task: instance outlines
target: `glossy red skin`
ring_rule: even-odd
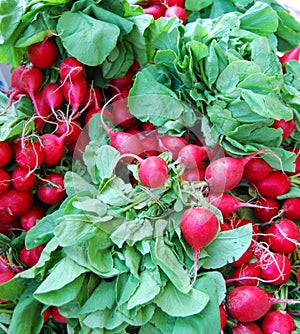
[[[175,160],[178,158],[179,151],[185,146],[189,144],[188,143],[185,139],[181,137],[168,135],[165,135],[159,138],[159,145],[162,150],[171,152],[172,156],[172,159]]]
[[[64,80],[64,81],[60,83],[62,92],[65,99],[71,107],[72,109],[72,113],[75,114],[79,109],[85,96],[87,89],[87,82],[85,77],[81,77],[81,78],[74,80]]]
[[[5,170],[1,168],[0,169],[0,194],[2,194],[6,192],[9,189],[10,185],[10,177],[9,173]]]
[[[40,139],[44,153],[44,163],[48,165],[55,165],[59,163],[63,157],[65,152],[64,138],[58,137],[57,135],[50,133],[46,133],[42,135],[41,134]]]
[[[24,70],[21,75],[21,79],[20,79],[22,83],[24,91],[32,98],[34,98],[34,93],[35,93],[41,88],[43,81],[43,76],[42,72],[38,68],[31,66],[27,66]]]
[[[262,239],[264,241],[269,245],[271,250],[275,252],[280,252],[288,254],[293,252],[296,249],[300,242],[300,231],[296,223],[291,220],[284,218],[272,224],[269,228],[264,231],[264,235]]]
[[[253,251],[251,245],[243,254],[241,257],[234,261],[230,263],[230,266],[237,267],[238,267],[244,264],[249,262],[252,259],[253,255]]]
[[[291,60],[295,60],[299,61],[300,46],[298,46],[290,50],[281,56],[280,59],[281,64],[283,65],[287,62]],[[284,69],[284,66],[283,67]]]
[[[295,323],[293,319],[287,312],[280,310],[276,310],[271,312],[270,312],[263,318],[261,326],[262,329],[264,334],[271,334],[277,332],[281,334],[291,334],[296,328]]]
[[[28,49],[28,57],[30,62],[35,66],[39,68],[47,68],[53,66],[56,61],[58,57],[59,51],[57,46],[53,39],[45,39],[47,40],[30,45]]]
[[[150,156],[141,162],[139,168],[138,174],[141,182],[144,186],[151,188],[156,188],[164,185],[168,179],[168,166],[166,162],[162,158],[155,156]]]
[[[3,167],[8,164],[12,157],[12,150],[10,146],[7,142],[3,141],[0,141],[0,167]]]
[[[11,179],[12,177],[12,184],[15,189],[21,191],[31,191],[35,185],[36,183],[37,178],[35,174],[36,173],[31,173],[26,169],[16,166],[12,172]]]
[[[32,206],[33,202],[33,196],[31,192],[27,191],[19,191],[11,187],[8,191],[3,194],[0,195],[0,215],[1,217],[1,212],[3,212],[15,217],[23,214],[29,211]]]
[[[289,258],[282,253],[273,253],[272,256],[269,256],[263,259],[262,258],[259,260],[261,268],[261,275],[264,280],[268,281],[269,284],[274,285],[280,285],[286,282],[290,278],[292,267]]]
[[[68,145],[76,143],[82,132],[82,128],[80,122],[77,120],[72,120],[68,125],[66,122],[62,121],[57,122],[57,126],[54,133],[58,136],[61,137],[61,135],[64,139],[64,144]]]
[[[200,165],[199,164],[198,168],[190,169],[185,170],[181,176],[181,179],[184,181],[190,182],[195,182],[204,181],[204,177],[206,165],[204,163]]]
[[[67,57],[61,62],[59,73],[60,71],[60,78],[63,80],[67,79],[72,80],[76,80],[80,79],[84,76],[85,72],[85,68],[84,64],[79,61],[74,57]]]
[[[187,14],[184,8],[180,7],[175,5],[176,6],[172,6],[168,7],[166,11],[165,12],[164,16],[169,17],[171,17],[175,16],[179,18],[179,19],[183,21],[183,23],[186,23]]]
[[[251,181],[257,181],[263,178],[269,174],[272,170],[272,168],[266,161],[259,157],[257,157],[252,159],[245,165],[244,170],[243,177]]]
[[[37,204],[34,204],[30,210],[26,213],[20,216],[20,222],[24,230],[27,231],[31,229],[32,227],[36,225],[36,221],[39,219],[43,218],[45,214],[45,210],[44,209],[41,205]]]
[[[179,152],[178,153],[178,159],[180,163],[184,165],[186,169],[192,169],[201,166],[203,162],[207,157],[207,148],[203,146],[199,146],[194,144],[188,144],[181,148]]]
[[[46,322],[47,322],[51,314],[51,309],[52,308],[48,307],[44,310],[43,315],[44,324]]]
[[[266,291],[259,287],[255,286],[239,286],[241,287],[236,287],[228,292],[227,296],[226,307],[227,312],[235,319],[240,322],[252,322],[257,320],[264,316],[268,312],[270,305],[269,296]]]
[[[52,173],[48,175],[44,177],[44,178],[39,184],[37,188],[37,195],[38,197],[43,203],[52,205],[60,203],[66,196],[66,192],[64,188],[64,176],[60,174],[56,173]]]
[[[25,143],[25,144],[24,148],[20,147],[17,149],[15,157],[16,161],[20,167],[24,168],[25,169],[34,169],[41,166],[44,161],[44,152],[39,142],[37,141],[33,143]]]
[[[95,87],[90,85],[88,85],[85,95],[82,101],[82,107],[87,108],[87,110],[91,110],[96,108],[100,108],[101,105],[103,101],[103,97],[101,91],[99,87]]]
[[[240,280],[235,281],[234,284],[236,286],[241,286],[246,285],[257,286],[259,282],[259,280],[261,273],[260,267],[258,263],[246,263],[239,267],[235,269],[235,270],[232,274],[232,278],[234,279],[243,278]],[[242,279],[245,278],[247,277],[251,277],[248,279]]]
[[[28,249],[25,247],[22,248],[19,253],[19,257],[22,263],[28,267],[33,267],[38,261],[45,246],[43,245],[41,245],[31,249]]]
[[[111,79],[111,80],[110,84],[118,88],[127,87],[132,85],[133,81],[133,73],[130,71],[128,71],[123,77],[119,78]]]
[[[151,5],[151,6],[144,8],[144,13],[147,14],[152,15],[155,20],[165,15],[165,10],[163,6],[159,5]]]
[[[280,171],[274,171],[270,173],[267,176],[260,180],[255,183],[256,188],[259,194],[264,197],[268,197],[275,198],[288,192],[290,188],[290,180],[288,176],[282,172]]]
[[[300,218],[300,198],[289,198],[285,200],[284,200],[282,204],[282,208],[284,217],[285,217],[292,220],[299,220]]]
[[[113,105],[112,116],[113,114],[114,124],[118,127],[120,127],[124,129],[128,129],[135,125],[137,121],[137,120],[130,112],[128,107],[124,101],[120,100],[121,101],[116,101]]]
[[[237,323],[235,327],[233,327],[232,332],[232,334],[263,334],[263,333],[259,327],[258,326],[258,325],[253,322],[248,322],[250,323]]]
[[[51,309],[51,314],[53,318],[56,322],[63,323],[67,323],[67,318],[61,314],[56,306],[52,306]]]
[[[227,316],[224,305],[222,303],[220,306],[219,304],[220,320],[220,328],[223,329],[226,325],[227,320]]]
[[[39,132],[41,131],[46,121],[47,121],[51,114],[51,110],[50,106],[46,103],[46,101],[43,96],[43,89],[42,89],[35,93],[35,104],[34,113],[35,119],[34,117],[35,127],[36,131]]]
[[[155,156],[162,152],[160,152],[160,150],[157,139],[156,139],[152,137],[145,137],[141,139],[141,142],[143,146],[144,153],[143,155],[144,157]]]
[[[271,219],[278,215],[278,214],[280,207],[280,203],[276,198],[266,197],[261,197],[257,203],[260,207],[261,206],[265,208],[254,208],[253,212],[255,217],[262,222],[266,222],[271,221]]]
[[[282,134],[282,138],[285,139],[289,137],[293,132],[297,128],[296,123],[294,119],[287,121],[283,120],[285,119],[281,119],[279,120],[275,120],[272,126],[273,128],[277,129],[281,128],[283,132]]]
[[[292,147],[287,149],[288,151],[293,152],[296,154],[295,165],[295,171],[293,172],[287,172],[288,175],[294,175],[300,173],[300,150],[298,149],[292,148]]]
[[[43,89],[43,97],[45,100],[47,104],[51,109],[51,110],[55,110],[61,107],[64,98],[61,90],[58,84],[54,83],[48,83]]]

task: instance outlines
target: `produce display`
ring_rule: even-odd
[[[275,0],[162,0],[158,1],[114,0],[3,0],[0,9],[0,63],[12,65],[11,88],[0,92],[0,333],[21,334],[57,333],[84,334],[261,334],[295,334],[300,333],[300,77],[300,23]]]

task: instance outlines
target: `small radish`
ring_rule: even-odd
[[[297,128],[296,123],[294,119],[287,121],[283,120],[285,119],[281,119],[279,120],[275,120],[273,124],[272,125],[273,128],[282,130],[282,138],[285,139],[289,137],[293,132]]]
[[[63,95],[61,90],[58,84],[54,83],[48,83],[43,89],[43,97],[45,101],[52,111],[53,112],[58,109],[62,105],[63,101]]]
[[[42,313],[44,323],[46,323],[48,320],[51,314],[51,310],[50,307],[48,307],[44,310],[43,315]]]
[[[285,311],[281,310],[274,310],[265,315],[263,319],[262,320],[261,327],[264,334],[271,334],[275,333],[286,334],[292,334],[296,328],[294,319]]]
[[[37,189],[37,195],[38,197],[43,203],[52,205],[53,204],[57,204],[61,202],[66,196],[66,192],[64,186],[64,176],[60,174],[53,172],[45,177],[44,179],[39,182]]]
[[[156,131],[156,127],[149,121],[144,121],[146,122],[142,122],[141,127],[140,125],[141,132],[147,132]]]
[[[26,68],[26,65],[22,64],[12,70],[11,79],[11,88],[12,88],[9,94],[9,102],[5,109],[8,109],[12,104],[14,99],[15,99],[20,95],[21,95],[25,94],[25,90],[23,86],[23,81],[22,83],[21,77]]]
[[[198,168],[184,170],[183,174],[181,176],[181,180],[191,183],[194,182],[204,181],[204,178],[206,166],[204,163],[200,165],[199,164]]]
[[[165,12],[164,16],[167,17],[171,17],[175,16],[179,18],[184,23],[186,23],[187,15],[186,10],[183,8],[175,5],[175,6],[168,7],[166,11]]]
[[[280,62],[282,65],[283,70],[285,73],[285,66],[284,68],[285,63],[291,61],[289,60],[293,60],[300,61],[299,52],[300,54],[300,46],[298,46],[290,50],[285,53],[279,58]]]
[[[0,194],[2,194],[6,192],[9,189],[10,185],[10,177],[9,173],[5,170],[1,168],[0,169]]]
[[[291,220],[284,218],[274,223],[268,228],[264,231],[264,235],[262,239],[264,241],[269,245],[271,250],[275,252],[287,253],[287,254],[291,253],[296,249],[300,242],[300,232],[299,228],[296,223]]]
[[[31,99],[36,109],[35,94],[41,87],[43,82],[43,75],[41,71],[37,68],[32,66],[27,66],[23,71],[20,79],[22,83],[24,91],[26,92]]]
[[[227,295],[226,308],[229,314],[235,319],[240,322],[252,322],[257,320],[263,317],[269,310],[271,304],[269,295],[266,291],[259,287],[255,286],[239,286],[241,287],[236,287],[229,291]]]
[[[285,217],[292,220],[299,220],[300,218],[300,198],[287,198],[289,199],[285,199],[282,204],[282,208],[284,217]]]
[[[256,153],[240,158],[226,157],[222,157],[215,160],[210,163],[207,168],[205,174],[205,179],[209,186],[210,192],[219,193],[227,192],[231,190],[239,184],[243,176],[244,171],[244,167],[246,163],[256,156],[260,152],[256,152]]]
[[[178,154],[177,162],[185,166],[186,169],[192,169],[200,166],[207,157],[207,148],[203,146],[200,146],[192,144],[188,144],[181,148]]]
[[[128,87],[132,85],[133,81],[133,73],[130,71],[128,71],[123,77],[111,79],[110,84],[115,87],[117,88]]]
[[[220,320],[220,328],[221,330],[225,328],[227,321],[227,316],[224,305],[222,303],[220,306],[219,304]]]
[[[272,167],[264,160],[260,157],[257,157],[252,159],[248,162],[247,163],[244,168],[244,172],[243,177],[248,180],[251,181],[257,181],[263,178],[269,174],[272,170]]]
[[[128,129],[135,125],[137,120],[136,119],[130,112],[128,107],[124,101],[120,100],[121,101],[116,101],[113,105],[112,114],[114,119],[114,123],[115,125],[124,129]]]
[[[29,61],[35,66],[39,68],[47,68],[53,66],[56,61],[58,57],[59,51],[57,46],[54,40],[50,38],[47,38],[41,42],[36,43],[29,46],[27,52]]]
[[[12,157],[12,150],[9,144],[5,141],[0,141],[0,167],[3,167],[8,164]]]
[[[141,140],[141,142],[143,146],[144,156],[146,157],[159,155],[157,154],[161,153],[159,148],[157,139],[156,139],[152,137],[143,137]]]
[[[55,306],[51,306],[51,314],[53,318],[54,321],[59,323],[66,324],[67,322],[67,318],[60,313],[58,308]]]
[[[29,211],[32,206],[33,202],[33,195],[31,192],[27,191],[19,191],[13,188],[8,189],[5,193],[0,195],[0,212],[6,213],[13,217],[15,217],[23,214]]]
[[[48,165],[54,165],[58,163],[63,157],[65,152],[64,137],[58,137],[57,135],[49,133],[44,134],[40,136],[41,145],[43,149],[44,153],[44,163]]]
[[[25,231],[31,230],[30,229],[34,226],[35,226],[37,221],[45,216],[45,210],[42,205],[38,204],[34,204],[29,211],[24,214],[20,216],[20,221],[21,225]]]
[[[144,8],[144,13],[147,14],[152,15],[155,20],[165,15],[165,11],[163,7],[164,6],[158,5],[151,5],[151,6]]]
[[[168,172],[168,166],[165,160],[157,156],[151,156],[143,160],[138,157],[137,158],[140,163],[138,173],[141,183],[145,186],[151,188],[156,188],[164,185],[167,181],[169,177]]]
[[[82,101],[82,106],[83,108],[87,108],[87,110],[91,110],[96,108],[100,109],[101,103],[102,105],[103,97],[101,91],[99,87],[91,86],[93,85],[88,85],[85,95]]]
[[[184,7],[185,3],[185,0],[166,0],[165,2],[167,6],[176,6],[174,5],[181,7],[185,8]]]
[[[264,334],[258,326],[258,325],[253,322],[244,323],[238,322],[235,327],[232,328],[232,334]]]
[[[261,274],[260,266],[256,263],[252,263],[248,263],[244,264],[237,268],[236,268],[232,274],[231,278],[226,280],[226,283],[230,283],[233,282],[235,286],[241,286],[245,285],[250,286],[256,286],[258,285]]]
[[[67,79],[69,81],[78,80],[82,78],[84,76],[85,72],[85,65],[79,61],[74,57],[67,57],[61,63],[59,71],[61,80],[63,81]]]
[[[262,222],[268,222],[278,215],[280,208],[280,201],[275,198],[267,197],[263,197],[265,198],[260,198],[258,202],[257,201],[258,206],[254,208],[253,212],[255,217]]]
[[[198,258],[200,250],[207,246],[211,242],[212,242],[217,235],[219,230],[219,222],[217,217],[210,209],[203,207],[191,207],[184,212],[181,218],[180,223],[180,227],[182,235],[186,242],[190,245],[193,250],[194,254],[194,272],[195,274],[194,279],[196,279],[198,268]]]
[[[13,169],[11,177],[12,179],[12,184],[15,189],[19,191],[30,191],[34,188],[37,179],[35,174],[34,173],[30,173],[28,170],[18,166],[17,166]]]
[[[40,142],[37,141],[33,143],[28,141],[26,141],[24,147],[19,147],[15,153],[15,157],[17,164],[21,167],[25,169],[35,169],[41,166],[44,161],[44,152],[41,146]]]
[[[22,263],[28,267],[33,267],[38,261],[45,246],[43,245],[41,245],[31,249],[28,249],[25,247],[22,248],[19,253],[19,257]]]
[[[35,93],[35,102],[34,115],[35,129],[38,133],[39,132],[43,129],[44,124],[48,121],[49,117],[51,114],[51,109],[47,103],[43,95],[43,88]]]
[[[54,134],[61,138],[63,138],[63,140],[66,145],[75,144],[78,140],[83,130],[79,121],[78,120],[64,121],[63,122],[62,120],[57,122],[56,127]]]
[[[178,157],[179,152],[184,146],[188,145],[188,143],[184,138],[176,136],[166,135],[164,135],[159,138],[159,145],[162,150],[171,152],[173,160],[176,160]]]
[[[275,253],[269,252],[269,253],[260,257],[259,261],[261,269],[261,276],[264,280],[268,281],[269,284],[274,285],[280,285],[286,282],[290,278],[292,267],[289,258],[282,253]]]
[[[262,179],[258,180],[255,184],[255,187],[258,192],[261,196],[275,198],[281,195],[285,194],[289,191],[291,182],[290,181],[289,177],[287,175],[280,171],[274,171],[270,173],[267,176]]]

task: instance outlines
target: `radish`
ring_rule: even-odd
[[[164,6],[158,5],[151,5],[151,6],[144,8],[144,13],[147,14],[152,15],[155,20],[165,15],[165,11],[163,7]]]
[[[184,8],[180,7],[175,5],[175,6],[168,7],[166,11],[165,12],[164,16],[167,17],[171,17],[175,16],[182,20],[183,24],[187,23],[186,22],[187,16],[187,14]]]
[[[259,282],[259,279],[261,275],[261,272],[259,264],[254,262],[255,263],[247,263],[242,265],[234,270],[232,274],[231,278],[226,280],[226,283],[230,283],[233,282],[235,286],[244,286],[242,285],[251,286],[257,286]]]
[[[226,308],[229,314],[235,319],[240,322],[252,322],[257,320],[263,317],[269,310],[271,303],[270,298],[267,292],[261,288],[256,286],[239,286],[241,287],[236,287],[229,291],[227,295]]]
[[[22,263],[28,267],[33,267],[38,261],[45,246],[43,245],[41,245],[31,249],[28,249],[25,247],[22,248],[19,253],[19,257]]]
[[[253,211],[255,217],[262,222],[267,222],[271,221],[274,217],[278,216],[279,211],[280,207],[280,202],[276,198],[266,197],[264,198],[260,198],[258,202],[259,206],[255,207]]]
[[[300,231],[296,223],[291,220],[285,218],[279,220],[264,231],[264,235],[262,240],[269,244],[271,250],[275,252],[292,253],[296,249],[300,242]]]
[[[292,267],[289,258],[282,253],[275,253],[269,252],[260,256],[259,261],[261,269],[261,275],[264,280],[268,281],[269,284],[276,285],[280,285],[286,282],[290,278]]]
[[[207,153],[207,148],[203,146],[200,146],[192,144],[188,144],[188,145],[183,146],[178,153],[177,163],[178,162],[184,165],[186,169],[192,169],[200,166],[204,160],[208,158]]]
[[[171,152],[172,156],[172,159],[175,160],[178,158],[179,151],[185,146],[189,144],[188,143],[184,138],[176,136],[166,135],[164,135],[159,138],[159,145],[162,150]]]
[[[85,116],[85,118],[84,122],[87,127],[88,125],[88,124],[94,114],[98,114],[100,118],[101,113],[101,109],[100,108],[97,108],[93,109],[89,109]],[[109,110],[105,109],[103,112],[103,116],[107,118],[109,120],[114,124],[115,121],[113,115]],[[138,129],[137,131],[139,132]]]
[[[27,66],[23,71],[20,78],[24,90],[28,95],[31,99],[33,103],[35,108],[38,109],[36,105],[35,97],[35,93],[41,88],[43,81],[43,75],[41,71],[38,68],[30,66]]]
[[[35,169],[41,166],[44,161],[44,152],[41,146],[40,142],[37,141],[33,143],[26,140],[25,145],[24,145],[18,148],[15,154],[15,159],[19,166],[25,169]]]
[[[3,167],[8,164],[12,157],[12,150],[9,144],[5,141],[0,141],[0,167]]]
[[[253,322],[244,323],[238,322],[235,327],[232,328],[232,334],[264,334],[258,326],[258,325]]]
[[[288,176],[282,172],[280,171],[274,171],[270,173],[267,176],[262,179],[257,181],[255,184],[256,189],[261,196],[275,198],[288,192],[290,188],[290,180]]]
[[[249,262],[253,257],[254,256],[253,249],[252,245],[250,245],[250,247],[243,253],[241,257],[234,261],[230,263],[230,266],[236,267],[240,267],[240,266]]]
[[[285,69],[284,65],[285,63],[291,61],[289,60],[294,60],[298,61],[300,60],[299,55],[300,50],[300,46],[298,46],[290,50],[284,54],[279,58],[280,62],[282,65],[283,70],[285,73]]]
[[[6,192],[9,189],[10,185],[10,177],[9,173],[5,170],[1,168],[0,169],[0,194],[2,194]]]
[[[35,101],[34,116],[35,128],[36,132],[40,132],[44,126],[45,122],[47,122],[49,117],[51,114],[51,109],[47,103],[43,95],[43,89],[38,91],[35,94]]]
[[[79,61],[74,57],[66,57],[62,62],[60,66],[59,72],[61,80],[64,81],[67,79],[69,81],[73,81],[82,79],[85,73],[85,65]]]
[[[26,169],[16,166],[12,172],[12,184],[15,189],[19,191],[31,191],[35,185],[37,179],[35,174],[30,172]]]
[[[130,112],[128,107],[124,101],[120,100],[121,101],[116,101],[113,105],[112,114],[114,119],[114,123],[115,125],[124,129],[128,129],[135,125],[137,120],[136,119]]]
[[[22,82],[21,77],[26,68],[26,65],[22,64],[21,64],[12,71],[11,78],[11,86],[12,88],[9,95],[9,102],[5,109],[8,109],[12,104],[14,99],[19,95],[25,94],[25,90]]]
[[[55,306],[51,306],[51,314],[53,318],[54,321],[59,323],[66,324],[67,322],[67,318],[60,313],[58,308]]]
[[[219,193],[227,192],[231,190],[239,184],[243,176],[244,170],[244,165],[261,152],[256,152],[256,153],[240,158],[226,157],[222,157],[215,160],[209,164],[206,170],[205,175],[205,179],[209,186],[210,192]]]
[[[283,119],[279,119],[281,120],[275,120],[273,124],[272,125],[273,128],[282,130],[282,138],[285,139],[289,137],[293,132],[297,128],[296,123],[294,119],[288,120],[290,121],[286,121]]]
[[[145,121],[144,123],[143,121],[140,127],[142,132],[148,132],[155,131],[157,130],[155,126],[149,121]]]
[[[165,2],[167,6],[175,6],[175,5],[180,7],[184,7],[185,3],[185,0],[166,0]]]
[[[27,191],[19,191],[13,188],[8,189],[4,194],[0,194],[0,217],[2,213],[5,215],[5,213],[12,217],[15,217],[23,214],[29,211],[32,206],[33,202],[33,196],[31,192]],[[3,219],[1,221],[4,223]]]
[[[41,143],[44,153],[44,163],[50,165],[54,165],[58,163],[63,157],[65,152],[64,137],[64,136],[59,137],[54,134],[48,133],[46,133],[40,136],[40,138]]]
[[[88,110],[96,109],[100,109],[101,103],[102,105],[103,97],[101,91],[98,87],[95,87],[91,85],[88,85],[85,95],[82,101],[82,106]]]
[[[209,194],[208,198],[209,202],[218,208],[222,213],[225,217],[239,209],[243,207],[250,207],[254,208],[258,205],[240,201],[238,198],[232,195],[225,193],[223,194]]]
[[[282,204],[282,208],[284,217],[285,217],[292,220],[299,220],[300,218],[300,198],[287,198],[289,199],[285,199]]]
[[[291,148],[287,148],[288,151],[293,152],[296,154],[295,165],[295,171],[293,172],[287,172],[288,175],[295,175],[300,173],[300,151],[299,149]]]
[[[218,233],[219,229],[219,222],[217,217],[210,209],[203,207],[191,207],[184,212],[181,218],[180,223],[180,227],[182,235],[186,242],[190,245],[193,250],[194,254],[194,280],[196,279],[198,268],[198,258],[200,250],[209,244],[215,238]]]
[[[42,205],[38,204],[34,204],[29,211],[24,214],[20,216],[20,221],[21,225],[25,231],[31,230],[30,229],[34,226],[35,226],[37,221],[45,216],[45,210]]]
[[[144,154],[142,154],[146,157],[159,155],[157,154],[161,153],[158,145],[158,141],[155,138],[151,137],[143,137],[141,140],[143,147]]]
[[[272,170],[272,168],[266,161],[259,157],[256,157],[247,162],[244,168],[244,170],[243,177],[248,180],[251,181],[257,181],[263,178],[269,174]]]
[[[39,182],[37,189],[37,195],[38,197],[43,203],[52,205],[53,204],[57,204],[61,202],[66,196],[66,192],[64,186],[64,176],[60,174],[53,172],[45,177],[44,179]]]
[[[12,270],[10,262],[7,256],[3,255],[0,255],[0,274],[4,272],[12,272]]]
[[[63,95],[61,90],[58,84],[54,83],[48,83],[43,89],[43,97],[45,101],[50,108],[52,112],[53,112],[61,106],[63,102]]]
[[[64,143],[67,145],[73,144],[77,142],[83,130],[79,121],[77,120],[65,121],[61,120],[57,122],[56,127],[54,134],[58,136],[59,137],[63,138]]]
[[[181,180],[186,181],[190,183],[195,182],[204,181],[204,177],[206,166],[203,162],[202,164],[198,166],[198,168],[184,170],[183,174],[181,176]]]
[[[220,306],[219,304],[220,320],[220,329],[222,330],[226,326],[227,320],[227,316],[224,305],[222,303]]]
[[[252,236],[252,240],[258,240],[261,233],[259,226],[253,221],[249,219],[244,218],[240,218],[237,216],[235,216],[231,218],[231,223],[233,227],[233,228],[237,228],[243,226],[247,224],[251,224],[252,226],[252,232],[253,232]]]
[[[128,87],[132,85],[133,81],[133,73],[130,71],[128,71],[123,77],[111,79],[110,84],[118,89],[124,87]]]
[[[58,57],[59,51],[57,46],[53,39],[47,38],[41,42],[35,43],[29,46],[28,49],[27,53],[29,61],[35,66],[39,68],[47,68],[53,66],[56,61]]]
[[[296,328],[294,319],[285,311],[281,310],[274,310],[265,315],[263,319],[262,320],[261,327],[263,331],[264,334],[271,334],[275,333],[286,334],[292,334],[293,332]]]

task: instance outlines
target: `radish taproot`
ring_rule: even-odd
[[[138,173],[141,183],[145,186],[151,188],[156,188],[164,185],[167,181],[169,177],[168,172],[168,166],[165,160],[157,156],[151,156],[143,160],[139,158],[138,160],[140,163]]]
[[[245,323],[239,322],[232,328],[232,334],[263,334],[263,333],[256,323],[252,322]]]
[[[69,81],[74,81],[83,78],[83,77],[85,73],[85,65],[79,61],[74,57],[66,57],[62,62],[59,69],[59,72],[61,80],[64,81],[67,79]]]
[[[37,195],[38,197],[43,203],[52,205],[53,204],[57,204],[61,202],[66,196],[66,192],[64,186],[64,177],[63,175],[58,173],[53,172],[48,175],[44,177],[44,179],[40,181],[37,187]]]
[[[243,177],[248,180],[251,181],[257,181],[263,178],[269,174],[272,170],[272,167],[264,160],[260,157],[256,157],[247,162],[244,168],[244,170]]]
[[[177,162],[178,162],[183,165],[187,169],[191,169],[199,167],[203,162],[204,160],[208,158],[207,153],[207,148],[203,146],[199,146],[194,144],[189,144],[184,146],[183,146],[178,153]]]
[[[11,181],[9,173],[4,169],[0,168],[0,194],[2,194],[6,192],[9,189],[10,185],[10,181]]]
[[[5,141],[0,141],[0,167],[3,167],[8,164],[12,157],[12,150],[9,144]]]
[[[54,165],[58,163],[63,157],[65,152],[64,138],[63,136],[59,137],[57,135],[49,133],[44,133],[44,134],[40,136],[40,140],[44,153],[44,163],[48,165]]]
[[[288,176],[284,173],[280,171],[273,171],[263,178],[255,182],[255,188],[257,191],[261,196],[275,198],[288,192],[290,188],[291,182]]]
[[[11,175],[12,183],[13,186],[16,190],[21,191],[32,191],[36,183],[37,178],[35,174],[36,173],[30,173],[28,170],[18,166],[16,166],[13,170]]]
[[[300,218],[300,198],[294,197],[290,198],[288,198],[283,201],[281,206],[282,208],[284,217],[285,217],[292,220],[299,220]]]
[[[275,198],[267,197],[261,197],[257,202],[258,206],[253,209],[254,216],[259,220],[262,222],[267,222],[271,221],[274,217],[278,216],[281,204],[280,205],[280,201]]]
[[[41,42],[35,43],[29,46],[28,49],[27,53],[29,61],[35,66],[39,68],[46,68],[50,67],[55,64],[56,61],[58,57],[59,51],[57,46],[54,40],[48,37]]]
[[[180,221],[180,227],[182,235],[186,242],[190,245],[193,250],[194,258],[194,279],[196,279],[198,268],[198,260],[200,251],[214,240],[218,233],[220,228],[218,219],[214,212],[207,208],[203,207],[191,207],[184,211]]]
[[[41,166],[44,161],[44,151],[39,141],[34,142],[34,143],[29,141],[25,141],[24,145],[20,145],[20,147],[16,150],[15,157],[17,164],[21,167],[25,169],[35,169]]]
[[[274,310],[265,315],[263,319],[262,320],[261,327],[263,331],[264,334],[271,334],[275,333],[286,334],[292,334],[296,328],[295,322],[293,318],[286,311],[280,310]]]

